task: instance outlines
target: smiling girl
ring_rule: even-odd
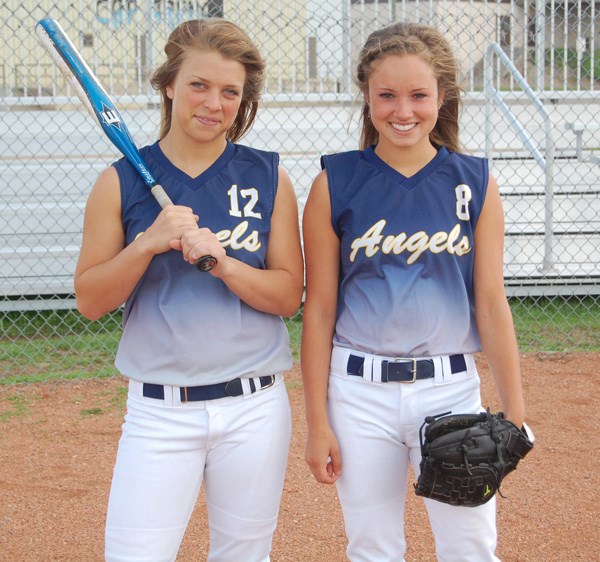
[[[252,127],[264,81],[264,63],[255,45],[238,26],[222,20],[196,20],[183,23],[172,32],[165,47],[166,60],[151,79],[162,98],[162,119],[159,140],[141,151],[154,176],[177,204],[161,210],[134,169],[123,158],[101,174],[90,195],[85,214],[83,241],[75,277],[78,308],[87,318],[96,319],[124,304],[123,333],[114,364],[129,381],[127,411],[117,454],[106,522],[106,561],[173,561],[177,553],[200,489],[204,483],[210,533],[210,562],[267,562],[282,492],[291,429],[289,404],[282,374],[292,366],[288,334],[281,317],[293,315],[299,307],[303,288],[303,270],[296,201],[290,179],[278,163],[278,155],[235,143]],[[214,255],[218,264],[207,274],[190,265],[203,255]]]
[[[306,459],[318,483],[336,483],[349,542],[347,553],[351,562],[399,562],[405,554],[404,513],[409,465],[418,475],[420,456],[419,430],[426,417],[448,412],[473,414],[482,410],[479,378],[473,354],[483,350],[493,375],[506,416],[520,427],[525,415],[518,353],[512,318],[503,286],[503,212],[497,184],[489,173],[487,161],[460,153],[458,134],[460,95],[457,64],[447,42],[438,31],[426,25],[401,23],[371,34],[360,54],[356,78],[363,97],[361,150],[322,157],[323,171],[316,177],[304,211],[303,225],[307,278],[301,357],[308,428]],[[495,500],[476,508],[458,507],[425,499],[440,561],[496,561]]]

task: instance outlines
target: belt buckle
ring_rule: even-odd
[[[271,387],[275,385],[276,379],[275,375],[271,375],[270,378],[271,379],[269,383],[266,385],[264,386],[263,387],[261,382],[261,386],[260,390],[263,390]]]
[[[392,362],[411,362],[412,364],[411,371],[412,379],[405,381],[397,381],[401,384],[410,384],[414,383],[417,379],[417,359],[415,358],[396,357]]]

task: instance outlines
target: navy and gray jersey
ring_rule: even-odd
[[[484,202],[489,176],[487,160],[451,152],[442,147],[434,159],[415,175],[407,178],[389,166],[370,147],[364,150],[323,156],[322,163],[328,178],[332,215],[332,225],[340,240],[341,252],[337,318],[334,337],[334,345],[392,357],[422,357],[459,353],[472,353],[481,350],[474,314],[473,269],[474,257],[474,230]]]
[[[184,261],[181,252],[173,250],[155,256],[125,305],[123,320],[123,332],[115,362],[121,374],[139,381],[182,386],[204,385],[228,381],[237,377],[253,377],[278,373],[291,368],[292,362],[287,329],[279,316],[257,311],[240,300],[222,281]],[[231,143],[212,166],[196,178],[188,176],[170,162],[156,143],[141,149],[142,156],[158,181],[176,204],[191,207],[200,218],[198,223],[215,233],[228,254],[254,267],[264,269],[271,222],[278,181],[279,155]],[[128,245],[152,224],[161,209],[136,171],[124,158],[115,163],[121,185],[122,219]]]

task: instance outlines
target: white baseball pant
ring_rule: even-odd
[[[450,411],[457,413],[475,413],[481,411],[480,380],[472,356],[465,355],[467,369],[461,373],[449,374],[447,357],[434,358],[435,377],[409,383],[387,382],[373,382],[357,376],[348,376],[346,369],[349,354],[366,354],[336,347],[332,355],[328,400],[329,418],[341,450],[342,474],[336,483],[349,542],[347,554],[351,562],[402,562],[405,551],[404,514],[409,463],[418,476],[421,456],[419,430],[426,416],[441,414]],[[425,503],[435,539],[437,559],[444,562],[496,562],[495,550],[497,540],[495,499],[479,507],[458,507],[425,498]],[[365,372],[373,365],[373,373],[384,358],[366,355]]]
[[[109,562],[153,562],[174,561],[201,487],[204,480],[210,538],[209,562],[268,562],[282,494],[291,430],[290,406],[282,376],[278,376],[274,386],[247,396],[229,397],[212,400],[181,403],[178,387],[165,387],[165,400],[142,397],[141,383],[130,381],[126,415],[117,455],[107,513],[105,555]]]

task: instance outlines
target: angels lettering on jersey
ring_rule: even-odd
[[[472,250],[469,237],[465,235],[461,236],[461,221],[470,221],[469,204],[472,196],[470,187],[464,183],[455,187],[457,224],[448,231],[439,231],[431,233],[419,231],[413,233],[401,232],[397,234],[383,235],[387,223],[386,219],[381,219],[368,228],[363,235],[355,239],[351,245],[352,250],[349,257],[350,261],[354,262],[359,251],[364,251],[366,257],[372,257],[379,252],[398,255],[407,251],[409,255],[406,261],[408,265],[416,262],[423,253],[427,251],[436,254],[444,252],[460,256],[468,253]]]

